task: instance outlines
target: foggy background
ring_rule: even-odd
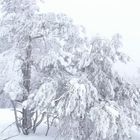
[[[64,13],[71,17],[74,21],[74,23],[82,25],[86,28],[87,34],[93,36],[97,34],[107,37],[110,37],[116,33],[118,33],[122,35],[123,39],[122,38],[123,44],[123,51],[131,57],[132,59],[131,63],[126,65],[122,64],[117,64],[116,67],[121,74],[124,75],[131,77],[137,77],[137,67],[140,67],[140,39],[139,41],[140,35],[140,1],[138,0],[41,0],[45,2],[43,4],[39,3],[39,4],[41,8],[42,12],[49,12]]]

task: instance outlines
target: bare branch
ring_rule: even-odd
[[[34,123],[33,126],[33,131],[35,134],[36,129],[36,125],[38,118],[38,112],[36,111],[35,115],[35,119],[33,123]]]
[[[40,120],[36,123],[35,128],[37,128],[42,122],[44,118],[46,113],[44,112],[41,117]]]
[[[17,128],[19,133],[21,132],[20,129],[18,120],[16,107],[14,101],[11,100],[12,106],[13,104],[14,112],[15,120]]]
[[[16,123],[17,122],[13,122],[13,123],[9,125],[4,129],[0,132],[0,134],[4,133],[7,129]]]
[[[12,136],[2,139],[0,140],[8,140],[14,137],[20,136],[18,135],[20,134]]]
[[[38,35],[40,36],[31,37],[32,40],[36,39],[41,38],[44,36],[42,35]]]

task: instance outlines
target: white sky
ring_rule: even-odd
[[[43,11],[47,11],[59,13],[62,12],[73,18],[74,22],[85,26],[88,33],[94,35],[98,33],[105,36],[109,37],[116,33],[120,33],[123,37],[123,41],[124,47],[125,52],[132,57],[135,62],[135,66],[136,65],[140,66],[140,60],[139,62],[140,56],[140,0],[43,0],[47,3],[41,6]],[[134,66],[133,63],[130,67],[126,67],[124,71],[127,71],[131,66],[131,73],[135,72]]]

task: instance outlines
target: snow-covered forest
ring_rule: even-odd
[[[10,139],[15,140],[20,140],[25,139],[34,140],[38,139],[43,140],[130,140],[140,140],[140,134],[138,134],[140,123],[140,86],[136,82],[129,80],[118,73],[114,66],[117,63],[123,63],[127,65],[131,59],[128,55],[121,51],[123,40],[120,34],[115,34],[110,38],[99,35],[89,37],[86,32],[86,27],[74,23],[72,18],[63,13],[41,12],[38,2],[40,0],[0,0],[0,7],[1,14],[0,21],[0,109],[0,140],[6,140]]]

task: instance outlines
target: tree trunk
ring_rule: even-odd
[[[25,53],[26,55],[25,60],[22,66],[23,80],[23,89],[24,87],[23,94],[23,101],[26,101],[27,100],[30,93],[30,88],[31,72],[31,55],[32,51],[31,42],[31,37],[29,37],[29,43],[26,48]],[[28,105],[25,109],[24,107],[22,111],[23,113],[23,117],[22,115],[23,120],[22,121],[22,126],[23,132],[26,136],[27,135],[30,133],[32,125],[31,115],[31,111],[29,110]]]
[[[32,133],[31,129],[32,127],[31,114],[30,110],[26,109],[23,109],[23,117],[22,126],[23,134],[28,135],[31,131]]]

